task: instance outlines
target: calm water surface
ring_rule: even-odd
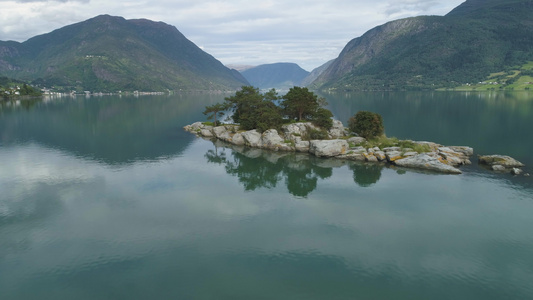
[[[179,96],[63,98],[40,102],[0,103],[0,299],[533,299],[533,179],[491,173],[475,165],[463,168],[464,174],[456,176],[428,174],[370,164],[356,164],[301,155],[237,148],[196,138],[180,127],[205,118],[202,113],[204,106],[221,101],[225,95],[187,95]],[[509,154],[533,167],[533,94],[521,93],[396,93],[326,94],[330,108],[343,123],[358,110],[373,110],[384,116],[387,135],[418,140],[430,140],[449,145],[470,145],[480,154]]]

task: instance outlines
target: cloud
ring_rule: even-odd
[[[180,0],[176,1],[164,0],[145,1],[135,0],[117,2],[100,0],[61,0],[57,1],[37,0],[0,0],[2,8],[0,12],[0,40],[15,40],[21,42],[35,35],[46,33],[61,27],[88,19],[100,14],[107,14],[125,17],[127,19],[144,18],[156,21],[162,21],[176,27],[189,39],[198,45],[202,45],[209,53],[226,64],[232,63],[257,64],[284,61],[292,61],[309,70],[337,56],[347,42],[374,27],[395,19],[412,16],[433,14],[444,15],[463,1],[461,0],[373,0],[334,0],[330,1],[316,0],[298,0],[294,1],[268,0],[258,2],[239,0],[214,1]]]

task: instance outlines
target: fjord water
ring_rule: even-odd
[[[464,174],[456,176],[431,174],[370,164],[359,164],[297,155],[231,147],[194,137],[180,128],[203,118],[203,106],[221,101],[225,95],[176,95],[170,96],[68,98],[0,103],[0,299],[533,299],[533,187],[531,178],[492,173],[475,165],[462,168]],[[343,122],[360,109],[381,113],[389,136],[439,142],[446,145],[471,145],[478,154],[507,154],[533,166],[533,93],[484,93],[396,93],[325,94],[332,112]]]

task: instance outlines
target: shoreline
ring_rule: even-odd
[[[433,142],[404,140],[398,141],[398,145],[384,147],[370,146],[366,139],[351,135],[339,120],[333,120],[333,127],[327,131],[328,139],[317,140],[308,138],[311,131],[320,129],[309,122],[302,122],[286,124],[282,126],[280,131],[272,128],[261,133],[254,129],[246,131],[240,130],[238,125],[230,125],[226,124],[215,127],[198,122],[185,126],[184,130],[203,138],[216,139],[238,146],[277,151],[308,153],[318,157],[387,164],[408,168],[430,171],[443,174],[462,174],[460,166],[472,164],[471,158],[474,154],[474,149],[467,146],[445,146]],[[493,171],[512,174],[530,176],[522,171],[523,164],[508,156],[496,155],[488,155],[478,157],[478,163],[489,166]]]

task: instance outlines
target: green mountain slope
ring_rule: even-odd
[[[295,63],[275,63],[273,64],[266,64],[251,68],[241,72],[241,73],[248,81],[252,85],[259,88],[266,89],[274,88],[279,89],[288,89],[292,87],[301,85],[303,80],[309,75],[309,72],[303,69]]]
[[[248,83],[243,77],[222,65],[218,60],[203,51],[185,37],[174,27],[161,22],[155,22],[147,20],[126,20],[120,17],[102,15],[86,21],[61,28],[50,33],[34,37],[22,43],[10,42],[0,42],[0,74],[15,78],[29,80],[46,85],[57,85],[79,90],[107,91],[126,90],[160,91],[168,89],[173,90],[232,90]]]
[[[362,36],[349,42],[335,61],[313,82],[312,87],[325,89],[362,90],[416,89],[429,89],[458,86],[466,83],[483,81],[491,73],[505,71],[524,64],[533,59],[533,0],[468,0],[445,16],[425,16],[396,20],[370,30]]]

